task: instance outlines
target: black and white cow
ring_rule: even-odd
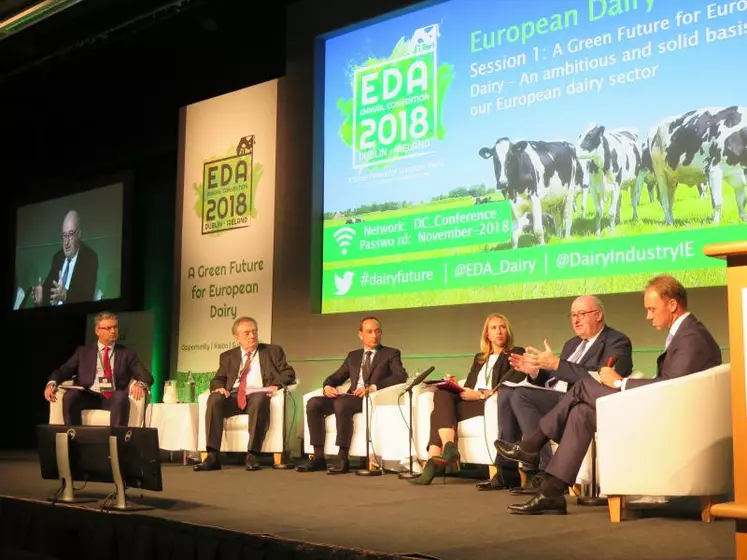
[[[556,227],[556,234],[570,236],[572,220],[573,197],[580,188],[583,176],[580,172],[574,146],[567,142],[520,141],[513,144],[508,138],[501,138],[490,148],[484,147],[479,150],[479,155],[484,159],[493,159],[497,190],[503,193],[506,198],[511,201],[515,224],[512,235],[513,248],[517,247],[520,234],[531,227],[538,242],[543,245],[546,241],[543,214],[548,213]],[[564,232],[557,231],[564,225]]]
[[[629,129],[608,130],[603,126],[590,125],[585,132],[580,135],[577,147],[577,156],[580,162],[586,162],[586,171],[590,194],[596,210],[596,234],[601,235],[601,221],[604,203],[608,194],[611,198],[608,213],[611,231],[613,234],[620,215],[620,197],[623,189],[629,189],[633,212],[633,221],[638,220],[637,207],[644,176],[641,172],[642,153],[637,132]]]
[[[697,186],[705,182],[710,190],[713,209],[713,224],[719,225],[723,201],[723,181],[734,189],[739,216],[742,221],[747,221],[747,215],[745,189],[747,185],[747,112],[744,107],[733,106],[728,108],[720,107],[711,107],[690,111],[678,116],[665,119],[649,131],[649,140],[653,169],[657,182],[660,201],[664,210],[666,223],[671,226],[674,222],[672,209],[676,187],[680,183]]]

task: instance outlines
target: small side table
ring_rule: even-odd
[[[199,424],[199,403],[178,403],[174,404],[154,403],[149,405],[146,415],[146,426],[157,428],[159,437],[159,447],[164,450],[171,451],[183,451],[183,464],[187,465],[187,452],[197,452],[197,444]]]

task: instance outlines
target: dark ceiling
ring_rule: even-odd
[[[241,0],[85,0],[18,33],[0,41],[0,102],[4,140],[0,158],[6,174],[16,175],[25,162],[38,165],[40,153],[45,153],[45,167],[36,172],[48,175],[71,169],[70,158],[79,158],[101,168],[128,167],[138,160],[176,151],[178,110],[181,106],[284,75],[285,58],[285,9],[293,0],[274,0],[264,3]],[[17,11],[20,4],[33,4],[27,0],[0,0],[0,14]]]

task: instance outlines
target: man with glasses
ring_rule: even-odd
[[[142,399],[154,381],[150,372],[143,366],[134,350],[116,343],[118,336],[118,317],[114,314],[103,310],[95,318],[96,344],[78,347],[72,357],[51,374],[44,392],[45,398],[50,402],[56,402],[58,386],[65,389],[63,396],[63,418],[65,425],[81,425],[82,410],[98,409],[110,410],[110,426],[127,426],[130,412],[130,395],[136,400]],[[74,386],[62,386],[62,383],[75,378]]]
[[[54,254],[49,272],[46,279],[42,284],[41,277],[33,290],[33,299],[36,306],[46,305],[55,306],[69,303],[93,301],[96,290],[98,263],[98,258],[95,252],[81,241],[80,218],[76,210],[71,210],[65,216],[62,227],[62,249]]]
[[[577,382],[590,377],[608,363],[611,357],[615,360],[617,372],[622,376],[628,376],[632,370],[632,347],[630,339],[622,333],[606,325],[602,302],[595,296],[585,295],[576,298],[572,303],[569,315],[575,336],[566,342],[558,357],[545,339],[543,350],[528,345],[523,355],[512,354],[509,359],[515,369],[529,375],[523,386],[513,387],[500,386],[498,394],[498,414],[499,440],[514,442],[521,440],[522,435],[529,435],[537,429],[541,418],[555,407],[569,389]],[[539,471],[524,466],[529,477],[526,485],[521,488],[517,487],[518,476],[517,463],[497,456],[498,474],[489,481],[478,484],[479,490],[497,490],[508,488],[515,494],[535,494],[542,483],[544,469],[552,457],[552,451],[548,443],[540,452]]]

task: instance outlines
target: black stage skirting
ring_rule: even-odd
[[[508,515],[506,505],[524,500],[503,492],[476,492],[474,479],[461,477],[439,480],[427,487],[414,486],[392,474],[372,478],[266,469],[248,473],[240,466],[224,465],[223,471],[198,473],[178,464],[163,464],[164,491],[140,493],[130,490],[127,496],[154,509],[136,513],[101,513],[100,502],[75,506],[52,505],[45,499],[57,489],[56,481],[42,480],[34,453],[0,456],[0,558],[95,560],[288,559],[310,559],[435,558],[439,559],[552,558],[596,559],[603,558],[734,558],[734,523],[723,519],[707,525],[699,520],[698,504],[649,509],[620,524],[610,524],[606,508],[580,507],[569,497],[569,515],[526,517]],[[104,499],[112,490],[112,485],[91,483],[75,495]]]

